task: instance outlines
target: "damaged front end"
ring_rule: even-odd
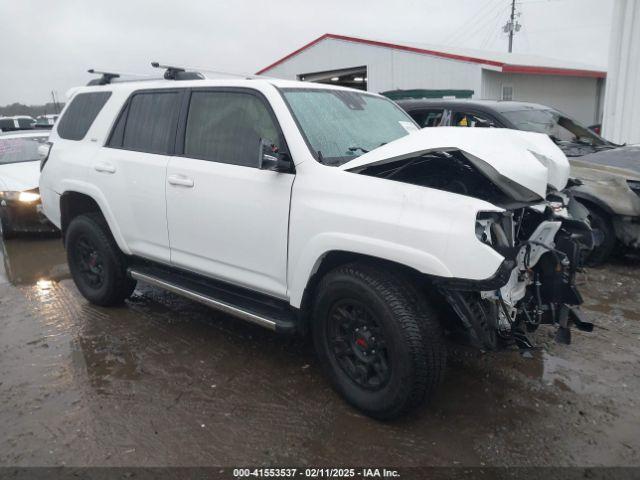
[[[571,340],[570,325],[589,332],[594,326],[581,318],[577,306],[583,302],[575,284],[576,274],[581,268],[583,259],[594,246],[594,239],[588,220],[588,211],[564,190],[569,178],[569,164],[563,153],[544,135],[500,129],[440,129],[426,129],[373,151],[342,167],[353,172],[426,187],[482,200],[494,208],[476,213],[475,234],[478,241],[497,252],[504,260],[493,276],[482,280],[436,277],[433,281],[452,309],[471,342],[484,350],[493,350],[505,344],[515,344],[522,348],[530,348],[534,345],[527,335],[543,324],[557,325],[557,341],[569,344]]]
[[[591,331],[593,326],[581,318],[577,306],[582,303],[582,298],[575,285],[576,272],[581,268],[583,255],[593,247],[593,239],[583,207],[570,197],[560,193],[554,193],[546,203],[498,212],[479,213],[476,225],[476,234],[479,240],[493,248],[505,257],[503,272],[508,269],[508,277],[500,279],[500,286],[442,279],[437,282],[440,290],[459,318],[473,344],[483,349],[494,350],[502,345],[513,343],[522,348],[532,348],[533,344],[527,335],[543,324],[558,326],[556,338],[560,343],[571,343],[570,324],[582,330]]]

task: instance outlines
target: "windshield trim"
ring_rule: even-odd
[[[279,87],[275,86],[276,90],[278,91],[295,123],[298,130],[305,142],[309,151],[315,160],[320,164],[326,166],[334,167],[349,163],[347,162],[338,163],[334,165],[322,162],[317,152],[313,147],[308,139],[306,132],[302,128],[288,100],[285,95],[286,92],[305,91],[319,91],[323,92],[342,91],[355,91],[352,89],[340,89],[317,87],[312,87],[308,88],[302,87]],[[409,114],[405,111],[395,102],[384,96],[365,91],[355,90],[358,93],[375,98],[382,99],[390,103],[400,112],[407,117],[407,121],[415,125],[417,129],[422,129]],[[352,157],[349,161],[357,158],[363,154]],[[370,151],[376,150],[372,148]]]

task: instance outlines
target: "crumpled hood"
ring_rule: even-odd
[[[0,165],[0,191],[25,191],[34,189],[38,187],[40,173],[39,166],[40,161],[31,161],[27,162],[22,162]]]
[[[344,170],[357,170],[361,167],[401,160],[437,150],[459,150],[487,164],[501,175],[529,190],[542,198],[546,198],[547,184],[558,190],[564,189],[568,181],[570,167],[566,157],[547,135],[537,133],[506,129],[450,127],[425,128],[375,149],[348,162],[339,167]]]

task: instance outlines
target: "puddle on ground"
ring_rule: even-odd
[[[0,255],[2,259],[2,265],[0,265],[0,278],[4,277],[5,281],[15,285],[31,285],[35,284],[40,288],[46,288],[49,281],[57,281],[69,277],[69,273],[66,258],[66,254],[60,238],[33,238],[21,238],[3,241],[0,237]]]
[[[309,341],[284,337],[225,316],[199,304],[142,284],[123,308],[94,307],[81,297],[66,271],[64,250],[59,239],[38,241],[22,240],[6,242],[2,250],[7,279],[17,287],[1,286],[0,331],[0,424],[5,426],[0,436],[0,464],[51,464],[126,465],[243,464],[249,461],[260,464],[362,464],[372,460],[386,465],[466,465],[631,464],[638,452],[637,427],[637,339],[618,331],[615,314],[603,308],[603,329],[591,334],[576,332],[572,346],[554,345],[545,326],[534,335],[540,348],[527,357],[515,350],[488,354],[451,346],[445,382],[430,403],[396,422],[377,422],[352,409],[330,387],[316,361]],[[588,304],[607,305],[607,295],[615,296],[624,316],[638,293],[617,294],[619,281],[627,288],[636,287],[635,279],[614,273],[624,267],[615,265],[612,272],[600,269],[590,276]]]

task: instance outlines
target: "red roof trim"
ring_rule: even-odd
[[[308,43],[296,50],[266,67],[255,73],[259,75],[265,72],[286,61],[296,55],[318,43],[327,38],[331,38],[331,34],[325,34]]]
[[[561,68],[543,67],[508,65],[505,64],[502,68],[502,72],[524,74],[552,75],[565,76],[571,76],[595,78],[605,78],[607,73],[602,71],[588,70],[567,69]]]
[[[544,67],[524,66],[508,65],[501,62],[473,57],[442,52],[400,45],[384,42],[376,41],[341,35],[326,33],[291,53],[255,73],[259,75],[279,65],[307,49],[326,39],[332,39],[348,41],[352,42],[422,54],[437,56],[443,58],[451,59],[499,67],[505,72],[516,73],[524,73],[544,75],[554,75],[573,76],[597,78],[602,78],[606,77],[606,72],[587,70],[580,70]]]

